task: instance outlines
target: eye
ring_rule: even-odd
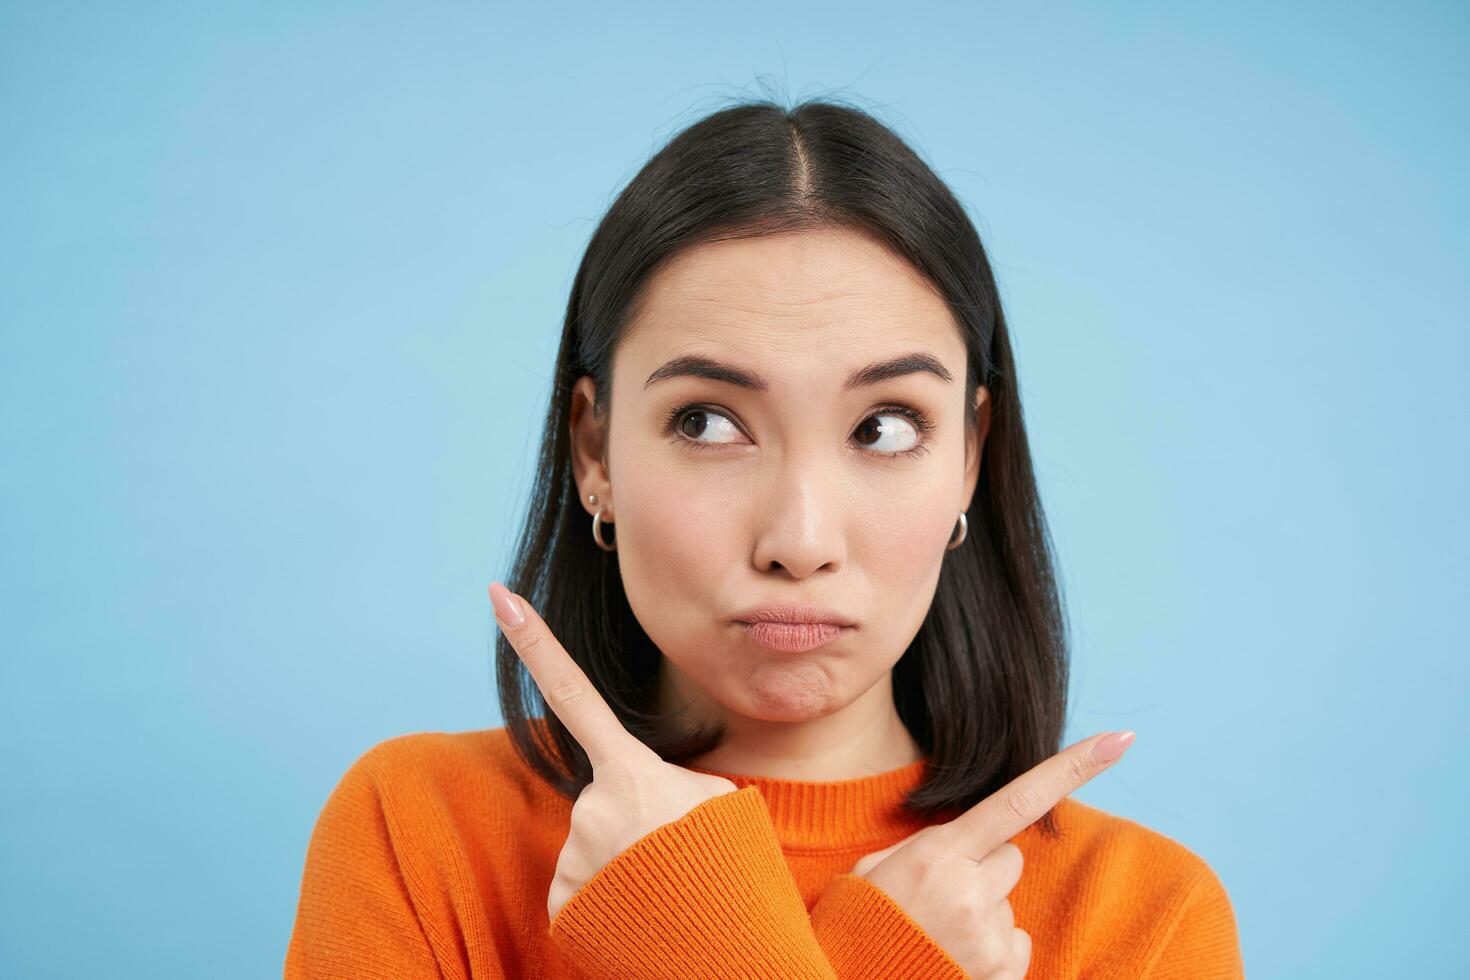
[[[906,412],[899,410],[883,410],[867,417],[854,433],[865,448],[874,449],[881,454],[911,453],[922,441],[923,433],[920,422],[911,418]],[[869,436],[875,441],[869,442]]]
[[[903,405],[894,405],[877,409],[863,420],[854,434],[866,453],[882,458],[916,457],[928,452],[930,448],[929,434],[935,425],[922,411]],[[693,449],[703,449],[724,444],[734,444],[742,433],[738,426],[722,411],[702,404],[685,404],[672,409],[666,417],[665,429],[683,444]],[[713,432],[717,437],[723,435],[736,438],[707,440],[700,437]]]
[[[671,429],[687,440],[705,445],[721,444],[721,440],[707,441],[699,438],[712,431],[715,435],[740,436],[740,431],[726,415],[713,409],[696,405],[679,407],[669,414]]]

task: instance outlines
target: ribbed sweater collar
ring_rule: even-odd
[[[859,847],[880,849],[909,835],[932,821],[918,819],[901,811],[900,803],[924,778],[928,760],[922,759],[899,768],[865,777],[835,781],[806,781],[721,772],[694,766],[685,767],[696,771],[724,776],[741,788],[756,786],[764,798],[780,842],[787,851],[833,851]]]

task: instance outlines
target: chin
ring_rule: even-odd
[[[825,685],[814,685],[794,683],[787,677],[778,682],[752,685],[746,692],[744,713],[755,719],[774,722],[802,722],[826,716],[841,706],[835,694]]]
[[[830,713],[826,707],[814,708],[790,705],[762,705],[753,707],[743,713],[752,720],[776,723],[798,723],[810,721],[823,717]]]

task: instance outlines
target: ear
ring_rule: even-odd
[[[990,424],[991,406],[990,394],[987,388],[982,385],[977,387],[975,404],[976,408],[976,424],[973,431],[967,432],[966,441],[966,461],[962,510],[968,511],[978,480],[983,450]]]
[[[609,469],[606,462],[608,438],[607,420],[597,415],[595,408],[596,384],[590,376],[584,375],[576,381],[572,389],[569,428],[573,471],[582,507],[591,515],[602,509],[606,520],[612,520],[612,501]],[[598,498],[598,504],[588,503],[589,494],[595,494]]]

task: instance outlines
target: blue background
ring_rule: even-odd
[[[340,774],[371,744],[404,732],[495,727],[487,583],[503,575],[526,496],[567,290],[588,236],[617,191],[671,134],[737,97],[856,99],[908,138],[966,203],[989,250],[1015,337],[1022,393],[1076,639],[1071,738],[1128,726],[1140,734],[1125,762],[1076,796],[1165,833],[1205,857],[1232,893],[1250,977],[1463,976],[1467,652],[1467,241],[1470,237],[1470,13],[1456,4],[796,4],[739,5],[238,4],[4,4],[0,9],[0,600],[1,604],[0,976],[279,976],[312,823]]]

